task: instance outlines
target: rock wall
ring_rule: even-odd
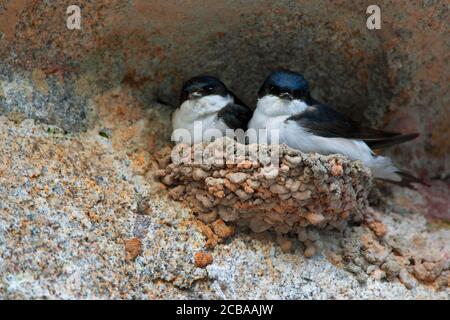
[[[68,30],[66,26],[66,9],[70,1],[49,2],[5,0],[0,5],[0,112],[20,112],[73,131],[84,130],[97,122],[95,97],[106,90],[121,84],[131,87],[142,102],[147,105],[157,97],[171,104],[176,104],[180,83],[193,75],[207,73],[219,76],[247,102],[253,106],[258,87],[270,71],[280,67],[287,67],[304,73],[311,83],[314,96],[366,123],[404,132],[418,131],[422,134],[419,139],[391,151],[399,165],[423,176],[446,178],[450,172],[449,111],[449,53],[450,38],[448,32],[449,10],[446,1],[378,1],[382,15],[381,30],[367,30],[366,25],[366,9],[371,1],[358,1],[357,5],[349,1],[298,1],[230,0],[213,2],[200,0],[168,1],[87,1],[78,1],[82,15],[82,30]]]
[[[321,250],[311,258],[311,250],[293,237],[279,236],[269,232],[255,233],[226,224],[219,218],[209,225],[197,218],[186,203],[171,200],[166,186],[151,178],[158,166],[157,160],[148,151],[148,137],[160,136],[165,129],[145,119],[157,116],[167,119],[170,115],[156,105],[138,118],[132,113],[125,114],[108,133],[91,130],[81,134],[66,133],[60,128],[36,123],[29,119],[16,123],[0,115],[0,255],[0,298],[6,299],[285,299],[450,299],[450,231],[448,227],[428,223],[421,213],[417,204],[420,194],[409,190],[396,190],[396,197],[384,197],[383,208],[366,210],[362,222],[348,226],[343,232],[329,231],[320,233]],[[112,107],[125,103],[124,93],[115,93]],[[318,240],[319,233],[308,232],[307,236]],[[318,157],[305,155],[314,164]]]
[[[369,1],[279,1],[233,0],[216,2],[197,0],[169,1],[78,1],[82,11],[82,30],[66,29],[66,9],[70,1],[1,0],[0,4],[0,216],[0,298],[322,298],[449,298],[450,248],[449,244],[450,190],[449,93],[449,7],[444,1],[378,1],[382,11],[382,30],[370,31],[365,26]],[[209,226],[197,218],[185,204],[170,200],[168,187],[152,179],[160,166],[154,154],[166,146],[170,136],[169,114],[176,102],[180,83],[194,74],[209,73],[220,77],[249,104],[254,105],[257,88],[269,72],[282,66],[303,72],[311,82],[314,96],[366,123],[404,132],[419,131],[421,138],[389,151],[401,168],[435,179],[431,188],[419,187],[419,192],[383,185],[372,193],[371,207],[360,224],[351,225],[343,232],[322,235],[323,251],[307,260],[303,246],[293,239],[274,239],[270,232],[257,235],[241,230],[230,231],[220,219]],[[445,219],[434,223],[426,215]],[[158,98],[166,104],[154,103]]]

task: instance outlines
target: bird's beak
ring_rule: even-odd
[[[293,97],[290,93],[284,92],[280,94],[280,98],[288,100],[293,100]]]
[[[190,93],[189,96],[190,100],[191,99],[199,98],[203,95],[199,92],[195,91],[195,92]]]

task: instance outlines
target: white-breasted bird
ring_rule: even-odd
[[[210,76],[197,76],[185,82],[182,87],[180,99],[180,106],[176,109],[172,115],[172,123],[173,129],[185,129],[190,131],[192,139],[190,143],[198,143],[204,140],[203,134],[209,129],[217,129],[225,136],[225,129],[238,129],[247,130],[247,125],[252,115],[251,109],[244,103],[217,78]],[[201,122],[203,133],[200,135],[194,136],[194,123]]]
[[[366,166],[370,168],[374,177],[390,181],[403,186],[412,187],[411,183],[423,183],[421,180],[407,173],[403,172],[394,166],[390,158],[377,155],[371,150],[390,146],[417,138],[418,133],[404,134],[383,131],[362,126],[347,116],[311,98],[308,82],[301,74],[286,70],[280,70],[271,74],[265,81],[259,90],[257,106],[248,125],[249,129],[264,129],[268,131],[272,129],[279,129],[279,143],[307,153],[314,152],[327,155],[332,154],[342,154],[353,160],[361,160]],[[270,144],[270,133],[268,139]]]

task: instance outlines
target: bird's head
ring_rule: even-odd
[[[275,96],[284,100],[292,101],[293,100],[299,100],[307,102],[311,99],[310,95],[309,86],[307,80],[301,74],[287,70],[279,70],[272,73],[265,81],[261,87],[258,94],[259,98],[269,95]]]
[[[213,95],[217,95],[225,97],[229,94],[227,87],[218,79],[214,77],[210,76],[197,76],[185,82],[182,87],[180,99],[180,105],[184,102],[188,100],[192,100],[201,98],[207,96]]]

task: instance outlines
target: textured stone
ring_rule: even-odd
[[[382,25],[380,30],[368,30],[365,24],[368,1],[362,1],[357,4],[342,0],[331,3],[325,0],[313,1],[243,1],[234,0],[219,2],[173,1],[115,0],[105,3],[89,0],[77,1],[82,9],[82,30],[68,30],[65,23],[67,3],[57,2],[33,2],[5,0],[0,7],[0,111],[10,113],[22,112],[37,119],[58,125],[66,130],[84,130],[96,123],[97,95],[123,84],[147,104],[158,97],[176,105],[180,83],[195,74],[209,73],[220,77],[249,104],[254,104],[258,86],[268,73],[279,67],[291,68],[303,72],[310,81],[314,96],[366,123],[404,132],[415,131],[423,134],[416,141],[392,149],[390,153],[402,167],[428,177],[449,175],[449,102],[447,53],[449,45],[447,25],[450,13],[447,4],[441,1],[377,1],[382,11]]]
[[[234,172],[236,173],[231,173],[226,175],[226,176],[231,182],[235,184],[239,184],[247,180],[248,175],[246,173],[240,172]]]
[[[444,287],[439,291],[418,281],[409,290],[399,281],[379,281],[366,275],[366,286],[360,286],[357,280],[363,277],[367,266],[351,269],[363,272],[356,277],[341,267],[336,267],[319,253],[305,260],[303,246],[291,238],[278,236],[281,247],[276,244],[268,232],[255,236],[243,231],[231,236],[225,243],[220,243],[211,229],[196,219],[194,213],[179,202],[170,200],[168,193],[153,178],[153,171],[159,170],[146,150],[148,142],[163,147],[168,135],[157,122],[138,128],[131,137],[126,133],[140,118],[130,121],[130,114],[122,114],[123,120],[107,122],[112,134],[110,139],[100,136],[97,130],[75,135],[29,120],[14,122],[0,116],[0,255],[0,298],[5,299],[41,298],[90,299],[305,299],[449,299],[449,289]],[[442,270],[439,281],[449,276],[443,258],[449,255],[449,228],[430,225],[420,214],[408,211],[387,196],[390,209],[382,209],[381,222],[388,226],[382,246],[407,258],[433,260],[430,270]],[[331,251],[344,258],[340,263],[347,264],[349,259],[362,265],[364,244],[361,239],[372,232],[362,225],[348,228],[344,233],[327,232],[320,237],[325,252]],[[134,261],[126,259],[126,244],[130,239],[141,244],[141,252]],[[144,119],[168,119],[170,114],[162,108],[161,113],[146,115]],[[123,102],[121,94],[107,103],[111,111]],[[400,281],[413,276],[401,263]],[[304,240],[316,239],[318,235],[304,229]],[[195,260],[197,253],[201,253],[201,267],[197,266]],[[317,246],[317,242],[309,242],[310,247]],[[160,139],[150,139],[153,134]],[[142,168],[150,168],[150,173]]]
[[[134,238],[132,239],[126,240],[125,243],[126,258],[129,260],[134,260],[141,254],[142,250],[142,245],[140,239],[136,238]]]
[[[450,174],[449,109],[449,64],[447,60],[449,7],[442,1],[378,1],[382,11],[382,30],[368,30],[365,25],[367,0],[356,5],[343,0],[334,1],[330,6],[329,1],[253,0],[243,2],[235,0],[200,5],[194,1],[147,1],[141,0],[98,2],[90,0],[78,1],[82,9],[82,30],[68,30],[65,24],[66,4],[56,1],[33,2],[6,0],[0,5],[0,112],[17,121],[30,117],[58,127],[67,132],[78,132],[96,128],[101,135],[114,141],[132,145],[133,135],[148,123],[137,106],[146,106],[156,110],[146,110],[145,114],[154,117],[160,109],[170,112],[177,103],[181,83],[195,74],[206,73],[218,76],[250,106],[254,106],[259,85],[270,71],[281,67],[294,69],[305,74],[310,81],[313,96],[350,115],[364,124],[404,132],[420,132],[420,138],[385,151],[400,168],[422,177],[433,178],[431,188],[419,187],[422,197],[412,200],[427,215],[448,220],[450,216],[450,184],[447,178]],[[129,120],[140,119],[126,132],[114,137],[115,120],[121,122],[124,114]],[[152,122],[163,133],[169,128],[169,119],[164,122]],[[285,169],[299,159],[287,157],[281,168]],[[338,163],[332,167],[331,174],[341,175]],[[167,101],[172,107],[155,104],[156,99]],[[169,158],[155,158],[162,167]],[[270,170],[265,173],[275,179],[278,173]],[[242,162],[240,166],[250,169],[253,163]],[[152,141],[144,141],[150,148]]]
[[[200,268],[205,268],[205,267],[213,262],[213,258],[211,254],[212,253],[198,252],[197,252],[194,257],[195,261],[195,265]]]

